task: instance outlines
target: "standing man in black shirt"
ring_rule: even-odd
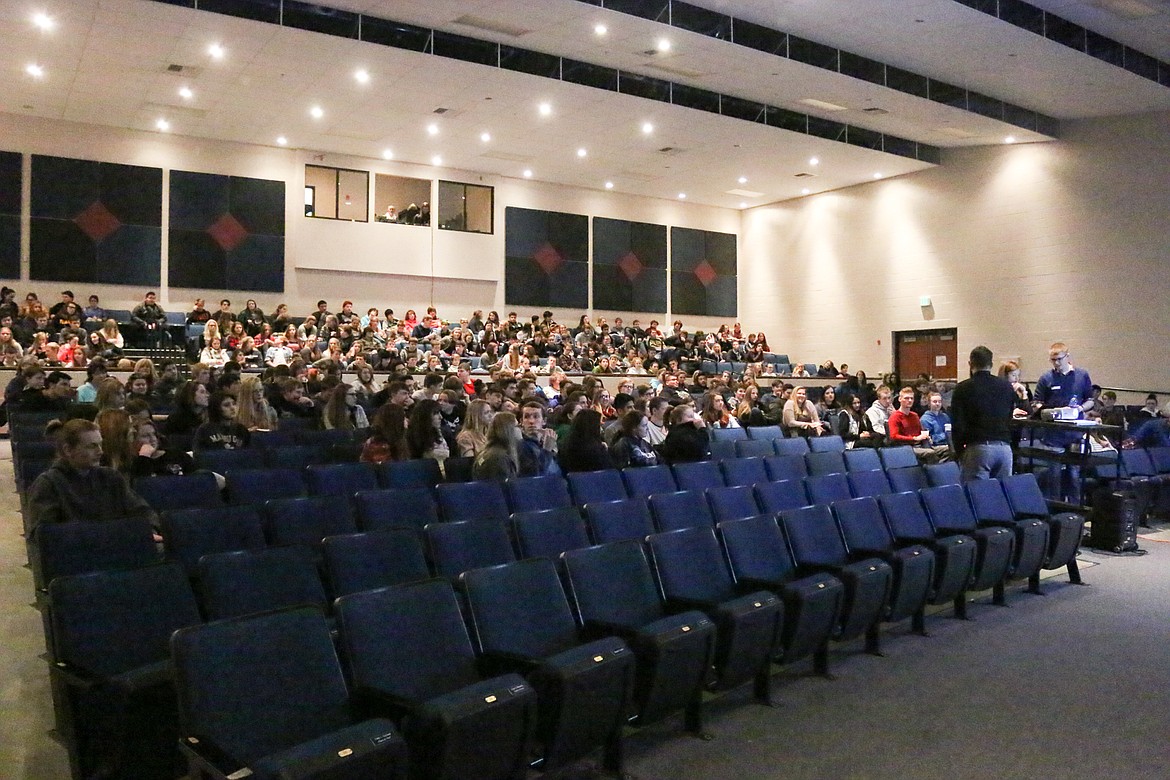
[[[1012,418],[1016,396],[1010,383],[991,374],[993,356],[991,350],[984,346],[978,346],[970,352],[969,365],[971,377],[957,385],[952,397],[951,415],[953,422],[952,435],[954,446],[959,456],[963,481],[1004,477],[1012,475],[1013,461],[1009,423]]]

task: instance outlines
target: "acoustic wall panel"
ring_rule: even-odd
[[[158,286],[160,280],[161,242],[162,170],[155,168],[34,155],[32,161],[31,206],[30,278],[143,286]]]
[[[284,285],[285,182],[172,170],[170,179],[169,284],[176,287],[282,292]]]
[[[593,308],[604,310],[666,312],[667,227],[660,225],[597,217],[593,219]]]
[[[737,316],[737,266],[736,235],[685,228],[671,227],[671,310],[674,315]]]
[[[9,279],[20,279],[20,224],[22,173],[22,154],[10,152],[0,152],[0,278]]]
[[[588,217],[580,215],[507,207],[505,222],[505,300],[508,305],[583,309],[588,307]]]

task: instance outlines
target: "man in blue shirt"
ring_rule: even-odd
[[[1062,341],[1051,344],[1048,357],[1053,367],[1038,380],[1034,393],[1033,412],[1045,408],[1069,408],[1080,412],[1081,417],[1095,405],[1092,399],[1092,381],[1086,369],[1072,367],[1069,348]],[[1080,504],[1080,467],[1071,465],[1064,468],[1064,489],[1055,479],[1049,484],[1049,496],[1055,498],[1066,496],[1071,503]],[[1066,431],[1046,431],[1038,445],[1056,451],[1067,451],[1071,445],[1080,444],[1083,439],[1082,433],[1075,430]]]

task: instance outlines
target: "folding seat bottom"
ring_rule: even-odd
[[[842,620],[839,633],[835,638],[839,641],[849,641],[868,632],[867,642],[870,649],[876,649],[876,630],[885,613],[893,578],[893,571],[889,564],[876,558],[870,558],[843,566],[834,573],[846,584],[846,596],[842,611]]]
[[[621,761],[621,732],[635,673],[635,656],[623,640],[608,637],[575,647],[542,660],[529,677],[541,705],[536,735],[544,750],[544,769],[548,770],[571,763],[585,756],[600,744],[606,745],[604,763],[606,769],[618,769]]]
[[[1033,519],[1017,521],[1008,529],[1014,531],[1016,538],[1016,546],[1013,563],[1008,577],[1018,579],[1030,579],[1037,574],[1048,557],[1049,539],[1048,524],[1042,520]]]
[[[780,594],[785,606],[785,620],[780,645],[782,649],[781,661],[788,663],[813,654],[817,655],[817,671],[823,673],[827,672],[827,659],[821,658],[828,640],[833,634],[839,620],[845,593],[844,586],[840,580],[830,574],[816,574],[784,585]]]
[[[519,675],[512,673],[475,683],[429,700],[403,719],[402,730],[409,747],[410,777],[452,780],[473,776],[497,778],[514,775],[517,767],[526,767],[531,736],[535,723],[537,707],[535,690]],[[501,746],[516,746],[520,752],[501,750]]]
[[[936,605],[952,602],[958,598],[964,598],[974,569],[977,549],[970,536],[954,535],[936,539],[931,545],[935,554],[936,561],[935,578],[929,603]]]
[[[895,550],[891,553],[894,573],[892,588],[893,594],[886,619],[891,622],[897,622],[913,616],[915,620],[915,629],[920,631],[924,628],[921,624],[922,610],[930,594],[933,585],[935,562],[935,557],[931,550],[921,545],[912,545]]]
[[[1080,584],[1081,580],[1076,561],[1076,555],[1084,535],[1085,517],[1076,513],[1062,512],[1045,518],[1049,526],[1049,554],[1044,569],[1056,569],[1066,565],[1069,567],[1070,582]]]
[[[732,689],[752,679],[756,680],[758,697],[767,701],[766,683],[770,670],[770,664],[780,638],[780,629],[784,619],[784,604],[776,595],[766,591],[758,591],[715,605],[711,612],[722,640],[717,645],[715,664],[718,677],[716,684],[719,689]]]
[[[687,710],[688,721],[699,718],[698,712],[688,709],[701,703],[701,692],[713,661],[716,633],[716,625],[701,612],[690,611],[656,620],[639,628],[626,638],[637,658],[643,662],[638,667],[633,694],[640,725],[652,723],[680,710]],[[697,728],[699,724],[688,722],[688,727]]]
[[[975,570],[968,590],[981,591],[999,587],[1007,575],[1012,563],[1015,543],[1015,536],[1006,528],[981,528],[972,533],[977,545],[978,553]]]

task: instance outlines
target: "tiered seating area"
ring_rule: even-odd
[[[864,637],[867,652],[880,653],[883,626],[909,620],[913,631],[925,634],[929,606],[952,604],[955,617],[965,617],[972,595],[991,589],[993,603],[1004,603],[1007,584],[1022,580],[1039,593],[1041,570],[1067,567],[1074,583],[1083,518],[1050,514],[1032,474],[962,486],[950,465],[922,470],[908,448],[845,452],[839,441],[783,439],[754,429],[716,433],[737,448],[728,456],[700,463],[487,482],[440,482],[432,461],[372,464],[330,461],[333,438],[298,431],[292,446],[203,455],[203,465],[227,473],[223,494],[209,473],[142,480],[137,485],[161,515],[165,551],[157,552],[144,522],[44,527],[33,550],[55,678],[58,714],[79,777],[150,750],[165,757],[147,777],[174,777],[179,733],[192,764],[224,773],[308,760],[318,746],[347,750],[331,733],[377,734],[389,748],[361,759],[413,767],[411,776],[479,776],[483,732],[498,740],[499,777],[508,777],[531,758],[559,767],[603,747],[607,768],[620,768],[623,729],[684,711],[687,728],[701,734],[704,698],[751,681],[758,700],[769,703],[774,669],[811,656],[816,672],[829,673],[829,646]],[[305,727],[313,706],[279,713],[290,721],[263,736],[241,717],[191,730],[210,716],[199,696],[219,695],[225,708],[285,687],[284,654],[278,654],[236,690],[203,675],[235,663],[215,642],[246,648],[266,636],[286,651],[290,669],[302,650],[331,671],[298,695],[330,711],[349,706],[359,719],[322,718],[319,732]],[[17,464],[38,462],[44,447],[17,434],[12,445]],[[79,626],[74,605],[106,599],[104,617]],[[174,629],[187,626],[174,641],[180,672],[175,679],[166,640]],[[419,633],[399,637],[398,614],[410,615]],[[339,657],[320,638],[340,628]],[[767,455],[738,449],[743,444],[767,445]],[[129,631],[143,639],[131,647],[117,637]],[[36,430],[19,420],[13,432]]]

